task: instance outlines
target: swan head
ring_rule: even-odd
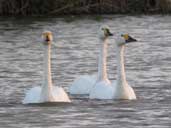
[[[105,25],[104,25],[100,27],[99,31],[99,35],[100,39],[105,39],[110,36],[114,36],[113,35],[110,31],[109,26]]]
[[[137,40],[132,37],[128,34],[122,34],[117,40],[116,42],[118,46],[121,46],[127,44],[127,43],[136,42]]]
[[[51,31],[46,31],[42,33],[42,38],[45,45],[47,45],[51,44],[52,40],[53,40],[53,36]]]

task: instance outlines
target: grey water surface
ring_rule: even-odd
[[[100,22],[91,17],[86,17],[78,18],[70,22],[66,22],[65,18],[55,18],[51,17],[37,18],[12,18],[4,17],[0,18],[0,128],[60,128],[171,128],[171,16],[114,16],[104,16]],[[54,40],[52,50],[52,68],[53,82],[55,86],[63,86],[67,92],[69,86],[73,80],[81,75],[88,74],[92,75],[97,73],[97,62],[99,50],[99,45],[97,33],[98,29],[101,24],[108,24],[116,36],[123,33],[128,33],[138,40],[138,42],[126,45],[125,62],[127,78],[128,83],[134,88],[137,96],[137,100],[133,101],[122,100],[118,101],[109,100],[105,101],[101,100],[89,100],[86,96],[78,97],[70,96],[72,100],[72,104],[55,103],[57,104],[22,105],[22,101],[25,95],[25,91],[31,88],[42,84],[43,64],[43,49],[41,39],[41,33],[45,30],[51,30],[54,34]],[[109,38],[108,71],[110,80],[116,79],[116,63],[113,38]]]

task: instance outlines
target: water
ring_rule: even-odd
[[[170,128],[171,124],[171,16],[166,16],[104,16],[104,20],[97,22],[90,17],[77,19],[72,22],[65,22],[65,18],[0,18],[0,104],[0,127],[5,128],[21,128],[25,127],[40,128],[88,128],[144,128]],[[41,85],[42,80],[43,48],[41,42],[41,34],[43,30],[51,30],[54,34],[54,45],[52,51],[52,63],[53,79],[54,85],[58,85],[62,86],[67,90],[71,82],[80,75],[85,74],[95,74],[97,71],[97,63],[99,48],[99,43],[97,37],[97,32],[99,25],[104,23],[108,24],[115,33],[128,33],[139,41],[126,46],[126,64],[127,81],[133,86],[138,98],[136,101],[112,101],[88,100],[87,96],[80,98],[76,98],[71,96],[72,100],[72,104],[63,104],[59,103],[55,104],[21,105],[25,90],[35,86]],[[108,72],[111,80],[116,79],[116,63],[114,47],[112,40],[110,38],[108,64]]]

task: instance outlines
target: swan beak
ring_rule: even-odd
[[[128,34],[125,34],[120,36],[124,37],[126,43],[135,42],[137,42],[137,40],[132,37]]]
[[[53,39],[52,32],[48,31],[44,31],[46,32],[43,32],[42,37],[45,42],[51,42]]]
[[[112,34],[110,31],[109,36],[113,36],[113,32]]]
[[[113,36],[113,32],[112,34],[109,29],[106,29],[106,34],[109,36]]]

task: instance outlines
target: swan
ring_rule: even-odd
[[[97,75],[84,75],[74,80],[74,82],[70,85],[69,89],[69,93],[72,94],[81,94],[79,95],[86,94],[90,94],[90,92],[97,80]],[[102,45],[105,40],[106,40],[108,36],[112,35],[109,30],[107,25],[104,25],[100,27],[99,32],[99,40]],[[107,76],[106,69],[105,65],[106,67],[106,62],[104,62],[104,66],[104,72],[103,76],[106,78]],[[98,72],[100,72],[97,74],[101,74],[103,73],[101,68],[102,64],[99,64]],[[104,45],[104,50],[108,49],[107,48],[107,44],[105,47]],[[103,61],[101,58],[99,61],[99,63],[103,63],[103,62],[100,61]],[[103,53],[100,53],[100,58],[102,54]],[[99,75],[98,77],[103,77]],[[101,52],[103,52],[102,50],[101,48]],[[108,82],[110,81],[108,80],[107,80]],[[107,60],[104,60],[105,61]]]
[[[136,99],[136,96],[132,87],[127,83],[126,78],[124,63],[124,54],[125,44],[129,44],[128,43],[137,41],[137,40],[133,38],[128,34],[126,34],[119,36],[114,39],[115,41],[115,46],[117,61],[117,76],[116,83],[113,83],[114,92],[113,99],[119,99],[132,100]]]
[[[44,41],[43,40],[44,50],[44,78],[43,83],[41,87],[34,87],[27,91],[26,94],[26,95],[23,101],[23,104],[36,103],[54,102],[70,102],[70,100],[68,96],[62,87],[57,86],[53,86],[52,82],[51,69],[51,44],[53,39],[52,34],[50,31],[45,31],[42,36]]]
[[[75,79],[73,83],[70,85],[69,89],[69,93],[73,95],[77,94],[81,95],[85,95],[89,94],[91,89],[95,83],[97,78],[95,77],[97,76],[91,75],[82,75],[84,76],[80,76],[80,77]]]
[[[107,54],[108,38],[109,36],[113,36],[113,35],[110,31],[108,26],[102,26],[100,29],[99,38],[100,36],[100,45],[101,45],[99,57],[98,70],[98,74],[97,79],[90,92],[89,98],[92,99],[112,99],[113,97],[113,88],[111,83],[108,78],[107,74],[106,65]]]

